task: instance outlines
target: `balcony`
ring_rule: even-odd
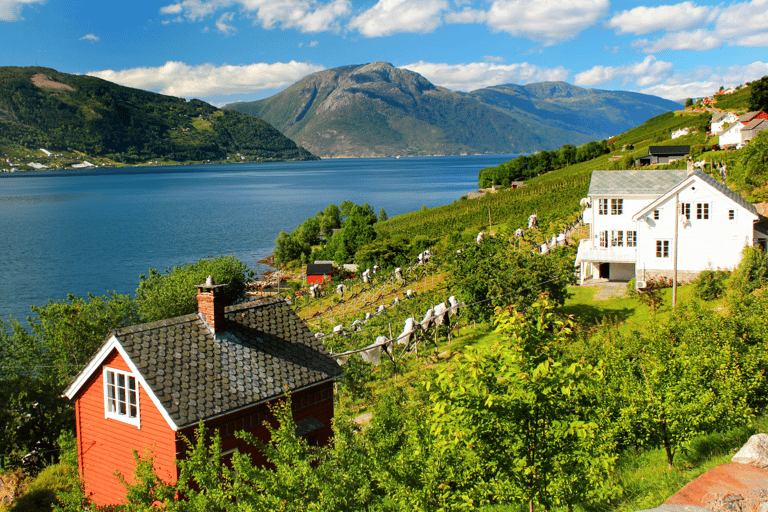
[[[600,247],[595,240],[587,239],[582,239],[580,242],[576,259],[576,263],[585,262],[602,262],[625,263],[636,263],[636,247]]]

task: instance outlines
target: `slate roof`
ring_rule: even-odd
[[[198,313],[161,321],[119,329],[114,334],[176,425],[182,427],[283,394],[286,388],[296,389],[340,376],[342,370],[308,328],[283,299],[272,297],[225,308],[226,323],[223,329],[217,326],[215,338]]]
[[[753,130],[758,127],[760,127],[762,132],[768,125],[768,119],[754,119],[744,126],[743,130]],[[760,126],[764,124],[766,126]]]
[[[683,145],[679,146],[649,146],[649,155],[660,156],[665,156],[686,155],[690,153],[690,145]]]
[[[761,113],[761,111],[751,111],[753,112],[748,112],[740,116],[739,117],[739,121],[743,123],[744,124],[746,124],[753,120],[754,118],[755,117]]]
[[[727,115],[728,115],[728,112],[719,112],[713,114],[711,121],[713,123],[717,122],[722,119]]]
[[[329,275],[333,273],[334,269],[333,264],[307,264],[307,268],[306,273],[308,275]]]
[[[590,196],[619,195],[651,195],[660,196],[676,185],[687,176],[687,170],[625,170],[623,171],[593,171],[588,194]]]

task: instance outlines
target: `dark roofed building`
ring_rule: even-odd
[[[307,264],[306,275],[307,281],[307,285],[317,284],[321,284],[326,280],[331,278],[336,272],[336,270],[332,263],[317,263],[313,264]]]
[[[683,158],[690,154],[690,145],[683,145],[681,146],[649,146],[649,151],[648,155],[640,157],[636,159],[636,166],[640,166],[656,164],[667,164]]]
[[[326,444],[332,435],[333,401],[333,382],[343,371],[308,328],[283,299],[273,297],[227,307],[222,305],[217,294],[221,285],[209,282],[198,286],[198,313],[116,330],[64,393],[75,401],[80,471],[86,490],[97,504],[116,504],[125,496],[125,489],[115,476],[115,470],[131,476],[134,466],[132,450],[152,449],[158,476],[173,483],[179,476],[174,460],[186,450],[181,436],[192,438],[199,420],[220,433],[223,453],[248,452],[256,463],[264,461],[253,447],[237,439],[233,433],[242,430],[250,432],[263,441],[269,440],[263,421],[273,421],[268,406],[291,391],[296,432],[318,445]]]

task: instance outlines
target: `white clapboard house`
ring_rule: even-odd
[[[708,269],[732,269],[739,263],[744,246],[759,244],[765,249],[768,232],[755,207],[721,183],[701,171],[687,170],[638,170],[593,172],[583,217],[590,228],[590,238],[581,240],[576,261],[582,284],[589,278],[627,281],[635,277],[638,286],[650,278],[672,277],[676,260],[678,281],[692,280],[702,271]]]

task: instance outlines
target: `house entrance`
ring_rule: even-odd
[[[599,266],[599,277],[603,279],[610,279],[610,263],[601,263]]]

